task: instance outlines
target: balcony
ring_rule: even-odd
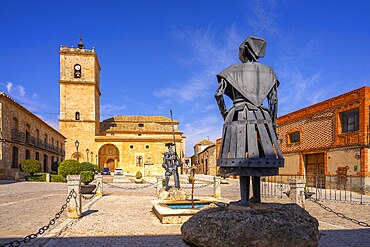
[[[11,138],[12,140],[20,142],[44,149],[56,153],[60,155],[65,155],[65,150],[61,149],[58,147],[50,144],[40,139],[30,135],[28,132],[26,134],[17,130],[18,129],[12,129],[11,132]]]
[[[16,141],[23,142],[24,142],[24,133],[19,131],[16,129],[11,129],[11,139]]]

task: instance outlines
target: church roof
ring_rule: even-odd
[[[105,120],[102,122],[122,122],[141,123],[147,123],[151,122],[151,123],[155,122],[160,123],[171,123],[171,118],[166,117],[162,116],[115,116],[113,117]],[[173,120],[175,124],[179,124],[180,123],[176,120]]]
[[[214,143],[212,141],[204,139],[204,140],[201,141],[196,144],[197,145],[214,145]]]

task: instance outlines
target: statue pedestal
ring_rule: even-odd
[[[193,246],[213,246],[217,247],[226,246],[234,247],[245,246],[266,247],[264,246],[281,247],[314,247],[318,246],[320,235],[318,228],[319,224],[318,221],[302,208],[295,204],[263,203],[259,203],[255,204],[251,203],[251,207],[241,207],[225,206],[201,210],[182,225],[181,230],[183,240]]]
[[[186,191],[180,188],[178,189],[173,187],[166,191],[164,187],[159,190],[157,195],[158,199],[165,200],[171,200],[182,201],[187,200],[188,195],[187,197]]]

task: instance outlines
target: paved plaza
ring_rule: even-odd
[[[111,177],[105,176],[104,195],[101,199],[96,197],[90,200],[83,200],[83,217],[76,220],[68,220],[65,211],[56,224],[42,235],[24,246],[189,246],[182,241],[180,229],[181,225],[172,224],[162,224],[152,212],[151,200],[155,199],[155,187],[149,183],[143,184],[126,183],[113,185]],[[40,227],[46,225],[60,209],[67,196],[67,185],[59,183],[41,183],[0,181],[0,188],[0,244],[24,237],[29,234],[36,233]],[[360,226],[326,211],[318,205],[310,201],[306,201],[306,208],[308,212],[319,220],[321,236],[320,246],[370,246],[370,229]],[[349,217],[370,223],[370,205],[363,205],[332,202],[323,202],[327,206]],[[230,180],[230,184],[222,185],[222,197],[232,200],[239,199],[239,187],[238,180]],[[210,197],[214,191],[212,185],[207,186],[206,183],[198,183],[194,192],[197,197],[204,196]],[[286,198],[263,197],[263,202],[272,202],[289,203]],[[183,180],[182,186],[190,193],[192,187]],[[201,176],[206,180],[212,181],[210,177]],[[154,178],[148,182],[155,182]]]

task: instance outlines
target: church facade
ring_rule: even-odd
[[[163,153],[167,151],[166,143],[176,141],[176,149],[179,156],[184,158],[186,138],[178,128],[179,122],[163,116],[116,116],[100,122],[100,73],[101,69],[95,49],[86,49],[80,40],[77,48],[61,47],[59,51],[60,57],[60,112],[59,127],[60,131],[67,139],[65,144],[66,154],[65,159],[77,159],[81,162],[86,161],[99,165],[101,169],[107,167],[112,171],[116,168],[122,168],[124,172],[133,174],[140,170],[144,175],[163,174],[164,170],[162,167]]]

